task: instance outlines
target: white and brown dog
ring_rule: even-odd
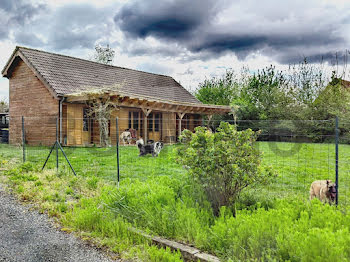
[[[144,144],[144,140],[141,138],[135,142],[138,148],[140,153],[139,156],[143,156],[149,154],[151,154],[153,157],[158,156],[164,145],[162,142],[153,142],[146,145]]]
[[[129,131],[124,131],[124,133],[123,131],[119,137],[120,141],[122,141],[125,146],[126,141],[130,146],[130,144],[132,139],[131,132]]]
[[[310,189],[310,200],[311,200],[316,197],[317,198],[323,202],[327,202],[330,204],[334,203],[336,198],[337,192],[336,184],[331,182],[331,180],[317,180],[312,183]]]

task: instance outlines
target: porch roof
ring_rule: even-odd
[[[171,112],[182,113],[205,114],[211,115],[214,114],[226,114],[232,111],[230,106],[213,105],[194,103],[173,101],[171,100],[164,100],[156,99],[153,97],[142,96],[135,94],[126,93],[119,91],[112,91],[110,92],[105,92],[98,97],[109,97],[116,102],[116,105],[130,107],[139,108],[143,110],[149,110]],[[89,95],[82,93],[77,93],[73,94],[69,94],[65,95],[66,102],[75,103],[81,103],[86,102],[90,100]]]

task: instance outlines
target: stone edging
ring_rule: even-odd
[[[173,241],[156,236],[152,236],[140,230],[133,228],[129,228],[129,230],[146,238],[150,240],[154,243],[162,247],[168,247],[172,250],[178,250],[181,252],[182,256],[185,261],[191,261],[212,262],[220,262],[219,258],[215,256],[205,253],[201,252],[200,250],[190,246],[186,245]]]

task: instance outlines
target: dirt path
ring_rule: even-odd
[[[79,261],[86,262],[94,261],[109,262],[114,261],[97,249],[85,244],[79,239],[70,234],[67,234],[56,229],[53,224],[47,216],[30,209],[26,206],[22,205],[12,196],[6,193],[0,183],[0,261],[13,262],[17,261],[26,262],[55,262],[53,261],[62,262],[70,261],[79,262]]]

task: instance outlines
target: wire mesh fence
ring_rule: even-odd
[[[147,119],[132,115],[124,118],[111,119],[108,128],[108,146],[101,147],[98,120],[91,118],[87,119],[83,118],[65,119],[57,122],[57,117],[39,118],[24,118],[10,119],[10,139],[9,144],[1,144],[0,157],[16,159],[20,161],[29,161],[41,167],[43,166],[56,140],[61,144],[65,154],[77,175],[91,177],[96,176],[115,181],[118,177],[118,170],[117,141],[119,145],[119,168],[121,181],[134,179],[143,180],[156,176],[176,177],[180,174],[185,174],[188,170],[176,162],[175,148],[177,147],[178,137],[182,130],[187,129],[194,131],[197,126],[206,126],[210,132],[216,132],[221,120],[213,119],[185,118],[181,120],[174,114],[173,119],[167,119],[155,114]],[[273,182],[265,186],[259,186],[249,189],[274,198],[291,197],[295,196],[307,199],[309,195],[310,184],[314,181],[327,179],[335,181],[336,177],[336,125],[335,120],[293,120],[235,121],[227,121],[236,126],[238,130],[244,130],[248,128],[261,132],[255,145],[261,153],[261,166],[269,167],[277,175]],[[350,122],[342,118],[339,122],[339,175],[338,188],[339,204],[345,206],[349,205],[350,147],[348,139]],[[45,168],[57,168],[58,162],[58,172],[73,172],[61,150],[54,148]],[[142,138],[144,145],[154,145],[154,142],[162,141],[163,147],[157,157],[148,154],[139,158],[140,150],[136,142]]]

